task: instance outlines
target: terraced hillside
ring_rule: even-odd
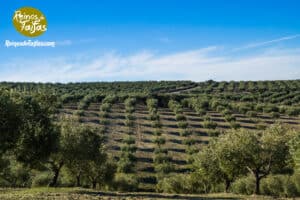
[[[18,83],[0,83],[0,89],[4,91],[7,96],[15,98],[18,106],[19,96],[36,98],[42,107],[49,111],[49,118],[56,120],[62,115],[72,116],[78,123],[87,124],[97,127],[97,136],[105,136],[105,147],[116,162],[118,175],[122,174],[133,175],[134,181],[137,176],[139,191],[156,191],[157,183],[165,177],[175,174],[182,174],[192,172],[193,168],[194,155],[209,143],[211,139],[215,138],[233,129],[264,130],[272,124],[281,123],[293,129],[300,130],[300,80],[293,80],[289,81],[259,81],[221,82],[209,81],[203,82],[181,81],[120,82],[104,83],[70,83],[66,84]],[[72,186],[76,183],[64,181]],[[52,174],[53,172],[46,171],[45,174]]]
[[[264,129],[274,123],[282,123],[287,125],[296,129],[300,129],[300,120],[299,116],[289,116],[281,111],[279,105],[268,104],[264,106],[262,110],[256,104],[250,105],[246,103],[238,101],[230,101],[225,105],[222,100],[208,99],[204,100],[196,96],[192,97],[170,95],[172,96],[158,96],[145,98],[141,98],[133,96],[128,97],[116,98],[110,102],[110,107],[104,116],[101,110],[106,102],[107,98],[103,97],[100,101],[88,103],[87,106],[82,107],[82,102],[65,103],[60,112],[76,116],[81,123],[88,123],[92,125],[100,127],[106,137],[107,142],[106,147],[117,160],[124,155],[122,153],[127,145],[132,145],[137,148],[132,152],[135,158],[133,162],[133,168],[127,173],[135,173],[140,182],[139,188],[143,191],[154,191],[159,172],[170,173],[187,173],[190,169],[193,154],[201,150],[202,147],[208,143],[210,139],[224,133],[232,128],[259,129]],[[167,169],[162,170],[157,167],[159,163],[156,158],[163,155],[169,163]],[[158,100],[155,109],[155,113],[159,117],[152,117],[155,116],[147,104],[148,99]],[[133,108],[129,113],[125,102],[129,99],[134,99]],[[132,139],[133,143],[128,143],[128,138]],[[285,110],[293,107],[291,106],[286,106]],[[265,110],[270,106],[271,111]],[[196,106],[197,104],[201,109]]]

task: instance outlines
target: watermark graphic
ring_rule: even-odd
[[[21,47],[55,47],[56,45],[56,43],[51,41],[40,41],[36,40],[34,41],[30,40],[20,41],[13,41],[7,40],[5,41],[5,45],[7,48],[12,47],[16,47],[14,48]]]
[[[47,31],[47,22],[46,18],[42,12],[37,9],[30,7],[24,7],[15,11],[13,18],[13,24],[16,30],[23,35],[29,37],[36,37],[41,35],[45,32]]]
[[[23,7],[15,11],[12,20],[13,24],[17,32],[27,37],[37,37],[41,35],[47,31],[47,21],[45,16],[42,12],[35,8],[29,7]],[[27,40],[21,41],[5,40],[4,45],[6,48],[12,47],[16,48],[21,47],[56,47],[56,42],[52,41]]]

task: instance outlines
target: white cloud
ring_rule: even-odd
[[[264,80],[287,79],[300,79],[300,64],[299,49],[270,49],[266,50],[262,53],[236,57],[233,55],[222,56],[223,49],[216,47],[208,47],[194,50],[172,53],[165,55],[161,55],[148,51],[143,51],[130,55],[123,55],[113,52],[87,59],[83,57],[53,58],[29,60],[25,59],[12,60],[4,65],[0,66],[1,72],[0,77],[0,81],[24,81],[47,82],[93,81],[137,80],[187,80],[202,81],[210,79],[219,80]]]

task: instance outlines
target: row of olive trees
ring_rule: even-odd
[[[154,169],[157,174],[157,180],[161,179],[163,177],[173,171],[174,171],[174,167],[171,162],[173,158],[168,155],[168,149],[164,148],[164,147],[166,143],[166,138],[162,136],[163,134],[162,125],[160,121],[160,116],[158,110],[158,100],[154,98],[150,98],[146,101],[149,114],[149,115],[148,119],[151,120],[152,126],[155,130],[153,131],[154,137],[153,142],[155,145],[153,160],[154,164]]]
[[[124,124],[126,125],[127,129],[127,133],[122,140],[123,146],[122,144],[120,158],[118,164],[118,172],[125,173],[133,173],[136,162],[136,158],[135,154],[137,150],[137,148],[135,138],[131,135],[134,135],[134,125],[135,117],[133,114],[135,110],[136,99],[134,98],[127,98],[124,103],[125,105],[125,113],[126,111]]]

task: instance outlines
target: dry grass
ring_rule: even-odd
[[[109,192],[105,192],[88,189],[76,188],[41,188],[19,189],[9,189],[0,189],[0,200],[15,200],[19,199],[24,200],[141,200],[166,200],[170,199],[185,200],[197,200],[204,199],[202,200],[236,199],[258,199],[256,200],[264,199],[266,200],[273,199],[272,197],[262,196],[249,196],[230,194],[221,193],[204,195],[190,195],[168,194],[146,193],[127,193]]]

